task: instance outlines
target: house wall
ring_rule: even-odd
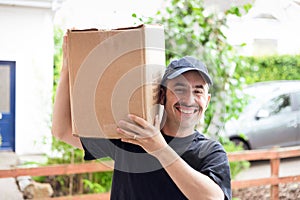
[[[299,20],[300,14],[300,0],[244,0],[236,1],[232,0],[228,1],[218,0],[204,0],[204,6],[209,10],[217,12],[228,10],[232,6],[241,6],[250,3],[252,7],[249,12],[241,17],[232,16],[227,18],[228,28],[224,30],[227,37],[228,42],[237,48],[239,54],[250,56],[254,56],[292,54],[300,54],[300,48],[300,26]],[[240,45],[242,44],[246,44],[242,47]]]
[[[28,154],[45,152],[50,148],[49,141],[47,145],[41,143],[45,138],[51,139],[50,127],[52,107],[52,91],[53,69],[53,51],[54,47],[53,40],[53,14],[52,8],[9,5],[0,4],[0,60],[5,60],[16,61],[16,99],[15,128],[16,150],[17,154]]]
[[[277,55],[290,54],[300,54],[300,37],[297,37],[300,33],[299,19],[300,15],[300,5],[291,0],[256,0],[251,10],[247,14],[240,18],[234,16],[229,18],[228,21],[229,30],[227,30],[226,34],[230,43],[235,46],[245,43],[246,45],[239,49],[239,53],[248,56],[257,56],[279,54]]]

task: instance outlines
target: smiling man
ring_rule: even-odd
[[[210,100],[209,87],[213,83],[205,65],[193,57],[187,56],[177,60],[172,61],[167,68],[161,83],[160,103],[164,106],[164,114],[161,122],[156,118],[155,123],[151,124],[140,117],[131,114],[127,115],[130,120],[120,120],[117,130],[122,139],[113,139],[85,138],[75,139],[70,132],[71,128],[66,128],[66,124],[61,121],[65,116],[66,111],[59,102],[54,106],[55,111],[53,122],[55,126],[53,134],[70,144],[81,146],[85,149],[85,159],[89,160],[110,156],[115,162],[112,188],[111,193],[111,199],[141,199],[145,200],[149,199],[175,200],[180,199],[197,199],[204,200],[209,199],[216,200],[231,199],[230,170],[226,153],[219,142],[208,139],[202,134],[195,130],[195,127],[203,116]],[[58,91],[57,100],[63,91]],[[59,122],[64,128],[58,126]]]

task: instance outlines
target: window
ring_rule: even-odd
[[[262,109],[268,111],[269,115],[269,116],[276,115],[276,114],[288,112],[292,110],[291,104],[290,97],[289,95],[281,95],[277,97],[272,99],[263,106]]]

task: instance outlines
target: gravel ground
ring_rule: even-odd
[[[232,191],[233,197],[234,198],[242,200],[270,200],[270,186],[259,186],[261,187],[257,187],[245,188]],[[284,184],[280,184],[279,187],[279,199],[282,200],[300,200],[300,182],[298,183]]]

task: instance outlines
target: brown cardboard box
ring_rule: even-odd
[[[135,27],[125,28],[110,30],[68,30],[68,41],[67,52],[69,67],[71,108],[72,124],[73,134],[82,137],[109,138],[120,138],[116,131],[118,120],[127,118],[128,113],[135,114],[143,118],[152,123],[155,115],[161,113],[159,110],[158,100],[159,84],[165,68],[164,33],[162,26],[156,25],[142,25]]]

